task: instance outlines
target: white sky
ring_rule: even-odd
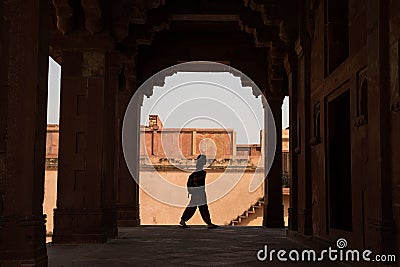
[[[184,127],[209,128],[233,128],[237,133],[237,143],[259,143],[259,131],[263,124],[263,109],[261,103],[261,98],[255,98],[250,87],[241,88],[240,79],[228,73],[180,73],[166,78],[166,82],[164,87],[155,87],[153,91],[153,96],[144,100],[142,110],[141,124],[147,124],[148,114],[155,114],[159,115],[165,127],[179,128]],[[60,87],[61,67],[49,57],[49,74],[48,113],[47,120],[49,124],[58,124],[59,120]],[[282,109],[283,113],[282,124],[282,128],[287,128],[289,123],[288,104],[288,99],[286,96]]]
[[[60,87],[61,69],[60,65],[54,61],[50,56],[49,58],[49,62],[48,95],[48,100],[47,123],[50,124],[59,124],[59,115],[60,93]]]

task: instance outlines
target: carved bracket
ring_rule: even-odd
[[[395,99],[393,102],[392,100],[391,108],[392,112],[396,112],[394,113],[400,112],[400,98]]]
[[[355,127],[359,127],[367,124],[368,120],[368,93],[369,95],[368,88],[368,81],[367,68],[365,68],[359,72],[357,76],[357,93],[356,95],[357,99],[357,103],[356,107],[357,115],[356,119],[354,121],[354,125]]]
[[[314,118],[313,125],[314,133],[312,138],[310,139],[309,143],[312,147],[321,143],[321,129],[320,131],[321,125],[321,117],[320,108],[320,104],[318,101],[318,103],[314,105],[313,120]]]
[[[69,5],[68,0],[52,0],[53,4],[56,9],[57,23],[57,28],[64,34],[65,34],[72,31],[73,29],[74,23],[74,19],[73,17],[74,13],[72,7]]]
[[[85,26],[88,31],[92,34],[98,33],[102,31],[103,27],[102,16],[102,12],[99,1],[97,0],[81,0],[81,6],[83,7],[85,14]]]

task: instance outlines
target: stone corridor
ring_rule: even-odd
[[[257,252],[267,244],[269,249],[301,249],[305,247],[287,238],[284,229],[270,229],[259,227],[225,227],[209,230],[202,226],[196,226],[189,229],[185,229],[174,226],[143,226],[135,228],[119,228],[119,236],[115,239],[111,240],[104,244],[70,245],[56,245],[49,243],[47,247],[49,260],[49,266],[102,266],[106,267],[119,266],[304,266],[318,266],[322,263],[300,263],[278,262],[276,258],[274,262],[261,262],[257,260]],[[343,266],[328,262],[324,262],[324,266]]]

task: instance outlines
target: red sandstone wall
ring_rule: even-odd
[[[209,158],[216,150],[216,158],[230,158],[232,155],[232,149],[233,145],[232,140],[233,131],[231,130],[226,131],[222,129],[175,129],[177,130],[164,128],[163,130],[158,130],[146,129],[141,131],[141,142],[140,153],[141,157],[148,155],[163,158],[167,156],[179,158],[182,155],[187,158],[192,158],[201,153],[205,153]]]
[[[345,233],[332,231],[328,235],[326,192],[327,188],[326,179],[326,165],[327,145],[325,129],[327,122],[326,118],[327,99],[339,90],[349,89],[351,93],[351,114],[355,113],[357,81],[357,75],[367,64],[367,18],[365,2],[360,0],[349,0],[349,57],[329,75],[325,72],[324,67],[326,63],[325,50],[325,29],[325,1],[320,1],[318,7],[314,12],[314,26],[313,37],[311,41],[310,62],[307,64],[307,55],[300,52],[297,67],[297,96],[296,116],[291,126],[299,130],[295,138],[299,139],[298,152],[295,157],[299,166],[295,172],[298,183],[298,218],[299,233],[307,233],[310,229],[313,235],[324,238],[333,239]],[[352,153],[353,171],[352,175],[353,203],[353,225],[361,225],[361,196],[363,171],[365,165],[362,161],[366,145],[363,137],[365,129],[359,128],[352,128]],[[320,142],[311,143],[314,136],[315,121],[314,108],[320,104]],[[355,227],[353,234],[354,240],[361,240],[361,228]],[[307,190],[311,190],[311,207],[307,207]],[[307,216],[305,215],[311,211],[312,225],[308,225]],[[306,44],[302,43],[303,47],[303,52],[307,50]]]
[[[400,29],[400,16],[399,12],[400,8],[400,1],[396,0],[392,0],[390,3],[390,57],[391,81],[390,85],[391,91],[391,116],[390,120],[391,124],[391,139],[390,141],[392,145],[391,169],[392,185],[393,213],[396,226],[394,230],[397,234],[396,245],[398,251],[400,247],[400,240],[399,236],[400,230],[400,155],[400,103]]]
[[[308,25],[305,31],[312,31],[310,63],[300,48],[306,51],[308,45],[303,42],[298,43],[298,62],[295,71],[297,76],[296,103],[292,105],[294,116],[290,126],[300,131],[293,137],[299,140],[294,158],[297,165],[293,171],[298,185],[297,207],[298,232],[336,241],[337,237],[346,237],[354,247],[371,246],[376,250],[388,245],[387,241],[394,232],[400,233],[400,180],[399,149],[400,123],[399,106],[400,92],[399,88],[400,36],[400,1],[392,0],[388,9],[377,1],[348,0],[349,57],[330,74],[325,73],[324,68],[326,63],[325,50],[325,1],[316,1],[320,4],[314,12],[314,25]],[[327,201],[327,172],[328,142],[326,129],[328,121],[327,102],[346,90],[350,91],[351,137],[351,180],[352,220],[353,230],[349,232],[332,229],[329,225],[329,210]],[[368,82],[368,123],[359,124],[358,106],[362,75],[365,70]],[[313,142],[315,113],[314,108],[318,103],[320,107],[320,142]],[[390,219],[393,207],[396,231],[385,218]],[[390,33],[387,41],[385,35],[387,19],[389,21]],[[312,221],[311,232],[307,232],[308,223]],[[388,196],[387,191],[390,187],[393,194]],[[311,220],[307,222],[307,216],[311,211]],[[390,71],[390,86],[387,78]],[[397,236],[397,248],[400,247]],[[389,12],[389,19],[384,12]],[[306,205],[311,202],[311,208]],[[383,12],[376,9],[381,7]],[[311,199],[309,193],[311,189]]]
[[[58,151],[59,135],[59,131],[58,133],[59,128],[58,125],[49,125],[47,126],[46,145],[46,158],[58,158]]]

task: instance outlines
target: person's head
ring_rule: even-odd
[[[207,160],[205,155],[201,154],[197,157],[196,162],[196,169],[202,169],[206,163]]]

